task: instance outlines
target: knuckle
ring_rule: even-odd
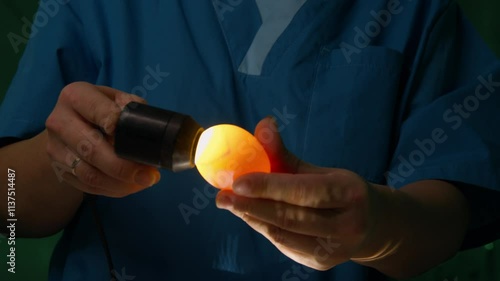
[[[326,194],[325,198],[327,202],[344,202],[346,198],[346,193],[347,189],[340,186],[328,185],[330,184],[324,186],[324,193]]]
[[[91,142],[85,139],[83,139],[79,144],[77,148],[78,150],[78,154],[82,156],[87,162],[91,164],[95,164],[98,156],[97,150]]]
[[[285,213],[285,211],[281,210],[277,210],[276,215],[276,222],[278,226],[283,227],[287,224],[287,219]]]
[[[271,178],[269,177],[272,175],[268,174],[264,174],[255,181],[255,184],[261,187],[261,188],[258,189],[258,195],[263,196],[265,196],[271,194],[270,185]]]
[[[274,226],[270,226],[268,232],[270,237],[275,244],[279,245],[286,246],[287,242],[286,236],[283,230],[283,229]]]
[[[124,161],[119,161],[121,162],[117,163],[114,165],[112,167],[111,173],[116,177],[120,179],[123,179],[130,178],[133,173],[132,169],[129,166],[129,165],[122,163]]]
[[[253,208],[253,207],[252,203],[248,200],[244,198],[239,198],[235,200],[233,206],[234,210],[238,211],[244,214],[252,214]]]
[[[49,115],[49,116],[46,120],[45,125],[47,129],[49,132],[60,133],[63,127],[60,120],[58,119],[56,114],[53,113]]]
[[[70,84],[66,86],[61,90],[59,98],[62,101],[69,101],[70,98],[74,92],[74,85],[72,84]]]
[[[369,196],[368,191],[364,183],[363,184],[357,185],[352,188],[348,189],[350,190],[344,189],[344,195],[348,195],[350,199],[350,203],[357,205],[362,206],[369,203],[370,199]],[[348,194],[346,193],[349,192]]]
[[[97,99],[96,101],[95,99],[89,102],[88,107],[89,112],[88,113],[91,120],[88,121],[90,121],[97,125],[100,125],[97,123],[103,122],[99,119],[103,119],[105,118],[100,118],[99,113],[99,108],[100,104]]]
[[[348,219],[344,220],[343,227],[343,232],[354,238],[361,239],[366,235],[369,229],[369,226],[367,220],[362,219],[357,216],[355,216]]]
[[[77,102],[77,96],[76,94],[84,83],[82,82],[75,82],[67,85],[61,90],[60,97],[61,100],[70,102],[71,103]]]
[[[293,188],[291,188],[291,199],[295,202],[302,202],[306,199],[308,188],[308,186],[306,182],[302,179],[297,179]]]
[[[91,120],[94,124],[103,129],[105,133],[110,133],[111,129],[115,126],[119,118],[121,111],[119,107],[114,104],[104,105],[97,101],[92,101],[90,105],[89,104]]]
[[[102,176],[99,175],[98,171],[92,168],[90,168],[83,171],[82,170],[81,180],[87,185],[94,187],[100,187],[102,184],[103,180]]]
[[[244,213],[241,215],[241,219],[246,222],[248,223],[252,221],[254,219],[251,216],[246,213]]]
[[[293,215],[291,210],[287,209],[283,210],[278,210],[277,215],[277,225],[285,229],[294,230],[297,225],[297,223],[295,219],[293,219]]]
[[[120,112],[111,112],[111,113],[101,119],[97,125],[104,130],[107,134],[111,134],[113,132],[116,125],[117,121],[119,118],[119,116]]]

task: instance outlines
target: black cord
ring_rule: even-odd
[[[96,203],[97,196],[93,195],[88,195],[87,193],[88,199],[90,202],[95,221],[100,238],[106,256],[108,267],[110,273],[111,281],[117,281],[116,273],[111,254],[108,242],[107,241],[103,225],[100,218],[97,210]]]

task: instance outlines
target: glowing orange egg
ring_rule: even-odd
[[[195,157],[195,164],[199,172],[206,181],[215,187],[221,189],[230,189],[235,179],[244,174],[256,172],[270,172],[270,161],[263,147],[253,135],[241,128],[233,125],[224,124],[211,127],[204,131],[200,137],[197,147]]]

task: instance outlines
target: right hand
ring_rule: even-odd
[[[123,197],[140,191],[157,183],[160,178],[160,172],[155,168],[119,158],[114,152],[112,142],[116,124],[122,109],[127,104],[132,101],[146,103],[142,98],[107,87],[94,85],[82,82],[76,82],[65,87],[62,91],[54,109],[46,121],[46,126],[48,134],[47,153],[53,162],[52,166],[61,181],[63,180],[83,192],[111,197]],[[77,158],[81,160],[73,171],[70,167]]]

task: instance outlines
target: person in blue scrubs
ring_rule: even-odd
[[[258,0],[170,1],[81,1],[43,0],[33,22],[38,31],[33,34],[0,110],[0,167],[16,170],[17,230],[19,236],[43,237],[65,229],[51,259],[50,280],[156,280],[378,280],[384,275],[401,278],[417,275],[452,257],[457,252],[498,238],[500,185],[499,176],[500,150],[500,65],[453,1],[319,0],[270,1]],[[115,123],[122,107],[132,100],[190,115],[205,128],[222,123],[232,123],[254,132],[273,160],[273,174],[250,174],[237,179],[232,190],[219,192],[202,179],[196,170],[174,173],[121,159],[113,153],[112,141]],[[6,200],[0,201],[2,227],[6,219]],[[6,194],[6,177],[1,177],[2,194]]]

